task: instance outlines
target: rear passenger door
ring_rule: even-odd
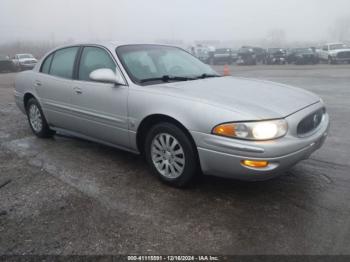
[[[37,92],[39,95],[44,113],[50,125],[60,128],[69,129],[74,128],[75,118],[72,108],[72,88],[75,64],[80,46],[74,46],[57,50],[47,57],[43,63],[40,72],[35,80],[35,84]]]
[[[90,73],[97,69],[108,68],[121,74],[116,62],[110,52],[103,47],[95,46],[85,46],[82,50],[77,68],[76,82],[74,80],[72,100],[74,111],[78,117],[76,120],[75,130],[92,138],[106,142],[116,144],[122,147],[129,148],[129,143],[127,112],[128,86],[109,83],[94,82],[89,77]]]

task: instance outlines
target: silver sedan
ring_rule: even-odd
[[[28,116],[29,124],[35,135],[42,138],[50,137],[58,131],[139,154],[143,154],[148,162],[152,171],[163,181],[171,185],[180,187],[189,184],[197,174],[214,175],[245,180],[265,180],[280,174],[301,160],[305,159],[323,144],[329,128],[329,118],[322,100],[317,96],[304,90],[281,84],[264,81],[221,76],[187,52],[175,47],[158,45],[123,44],[103,43],[105,44],[82,44],[62,47],[50,52],[30,71],[19,73],[16,80],[15,97],[18,107]]]

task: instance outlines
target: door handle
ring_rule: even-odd
[[[35,84],[33,84],[37,87],[43,86],[41,85],[43,84],[39,81],[35,81]]]
[[[76,94],[82,94],[82,90],[80,88],[76,87],[73,88],[73,89]]]

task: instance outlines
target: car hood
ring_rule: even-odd
[[[238,112],[246,117],[246,120],[257,120],[266,119],[283,118],[319,101],[319,97],[305,90],[281,84],[266,81],[242,78],[230,77],[218,77],[192,81],[169,83],[162,85],[153,86],[160,91],[164,92],[168,95],[181,96],[216,106],[216,107]]]

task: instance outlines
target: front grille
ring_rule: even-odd
[[[326,109],[322,108],[304,118],[298,125],[297,128],[297,134],[300,135],[304,135],[316,129],[320,124],[323,118],[324,112],[325,114],[325,110]]]
[[[342,52],[339,52],[337,55],[338,58],[344,59],[345,57],[345,59],[348,58],[350,59],[350,51],[346,51]]]

